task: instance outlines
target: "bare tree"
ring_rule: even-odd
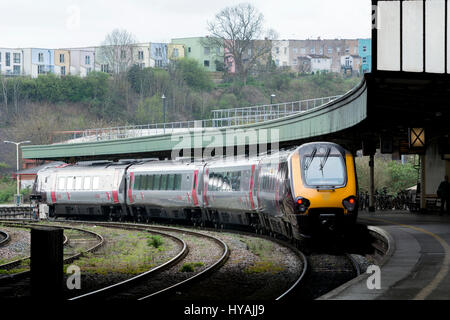
[[[5,110],[5,114],[8,113],[8,94],[7,79],[4,77],[0,75],[1,92],[3,97],[4,104]]]
[[[104,64],[108,66],[108,70],[113,73],[118,74],[122,73],[128,70],[128,68],[132,66],[133,60],[133,45],[137,42],[134,35],[125,30],[115,29],[111,33],[107,35],[99,51],[98,58],[101,64]]]
[[[215,20],[208,23],[208,30],[210,34],[207,40],[211,46],[220,47],[224,47],[224,55],[226,67],[230,63],[234,63],[235,67],[235,73],[245,81],[250,71],[259,64],[267,63],[271,57],[272,41],[278,37],[274,29],[264,30],[264,17],[253,5],[244,3],[233,7],[228,7],[222,10],[215,16]]]

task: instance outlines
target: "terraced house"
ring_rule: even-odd
[[[14,49],[0,48],[0,75],[21,75],[23,72],[23,51],[20,49]]]
[[[23,50],[23,66],[25,75],[29,75],[33,78],[46,74],[50,73],[54,73],[55,62],[54,57],[54,49],[34,48],[27,48]]]
[[[207,37],[193,37],[191,38],[182,38],[172,39],[171,43],[173,44],[184,45],[185,57],[193,59],[198,61],[203,68],[207,71],[211,72],[224,71],[224,48],[223,44],[220,46],[216,46],[211,43]]]

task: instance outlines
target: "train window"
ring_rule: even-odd
[[[141,190],[141,181],[143,177],[142,175],[136,175],[135,177],[133,189],[136,190]]]
[[[167,184],[167,176],[169,175],[161,175],[160,190],[166,190]]]
[[[181,174],[176,174],[175,177],[175,185],[174,189],[177,190],[181,190],[181,186],[182,176]]]
[[[75,177],[71,177],[73,176],[67,178],[67,184],[66,189],[68,190],[72,190],[74,189],[74,185]]]
[[[85,177],[84,180],[84,185],[83,189],[86,190],[90,190],[91,188],[91,177]]]
[[[240,189],[241,172],[239,171],[235,172],[233,172],[231,176],[231,186],[233,191],[240,191],[241,187]]]
[[[223,181],[222,190],[227,192],[231,191],[231,172],[225,172],[223,176]]]
[[[59,177],[58,180],[58,190],[65,190],[66,178],[64,177]]]
[[[346,175],[345,166],[342,157],[338,156],[330,156],[327,158],[320,156],[313,157],[313,158],[306,156],[304,161],[308,165],[303,165],[304,175],[307,185],[312,186],[341,186],[345,184]]]
[[[153,186],[152,190],[159,190],[160,188],[160,183],[161,175],[154,175],[153,178]]]
[[[152,190],[154,181],[154,175],[146,175],[146,183],[145,187],[144,187],[141,189],[148,190]]]
[[[168,190],[174,190],[174,180],[175,176],[174,174],[170,174],[169,176],[168,174],[167,189]]]
[[[75,190],[81,190],[82,188],[82,177],[76,177],[75,180]]]
[[[93,180],[93,190],[99,190],[99,177],[94,177]]]

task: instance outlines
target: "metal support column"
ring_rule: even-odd
[[[375,199],[374,195],[375,191],[374,176],[374,154],[372,153],[370,154],[369,167],[370,172],[369,175],[369,212],[375,212]]]

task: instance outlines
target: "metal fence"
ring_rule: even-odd
[[[189,132],[206,128],[218,128],[231,126],[252,124],[281,118],[302,112],[305,112],[324,105],[340,97],[340,96],[335,96],[282,103],[231,109],[224,109],[212,110],[212,119],[162,123],[105,128],[89,129],[78,131],[57,132],[60,134],[71,134],[73,138],[59,143],[72,143],[89,142],[111,140],[149,136],[153,135]]]

